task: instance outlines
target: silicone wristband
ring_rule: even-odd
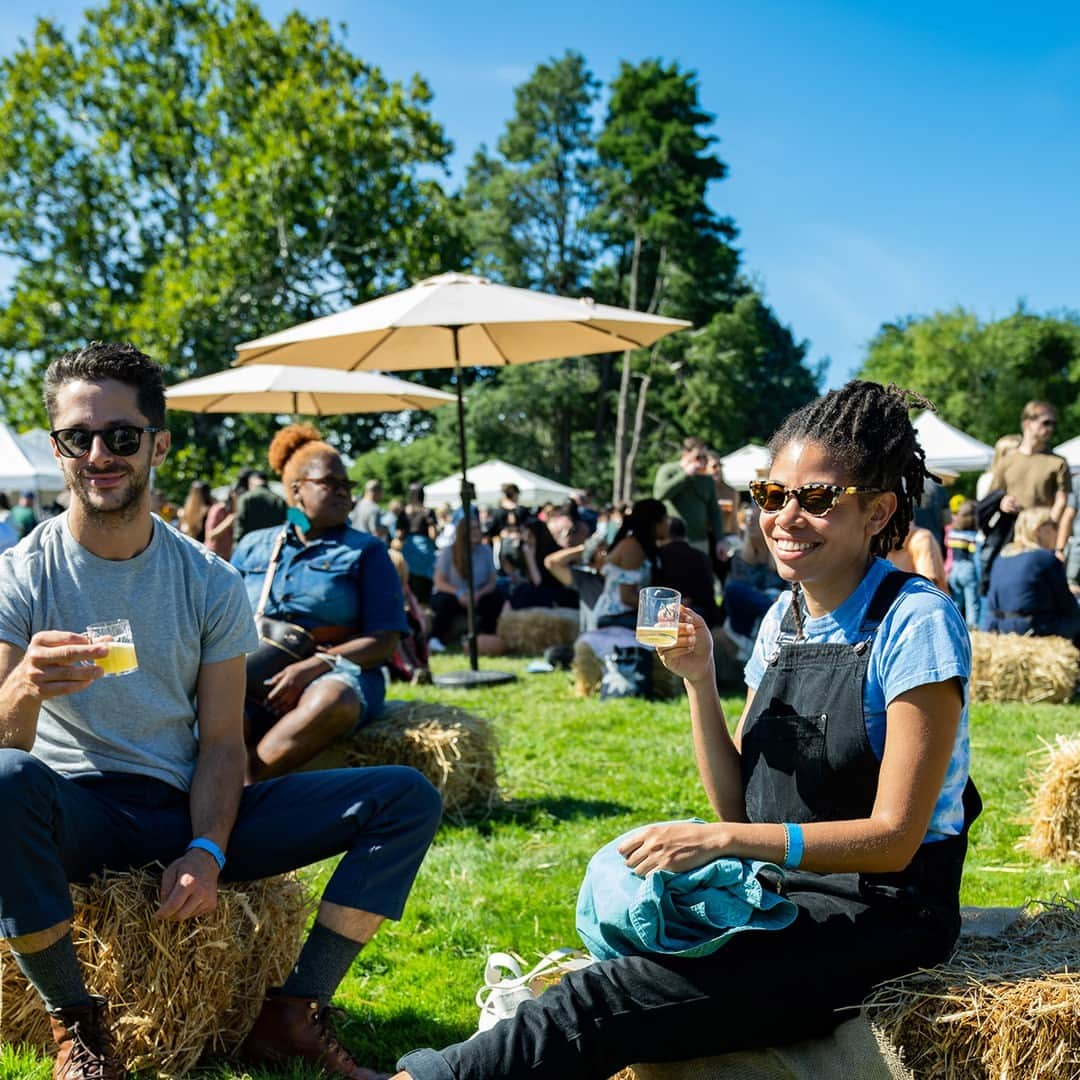
[[[783,864],[784,868],[791,869],[796,869],[801,863],[804,851],[804,841],[802,828],[799,824],[784,823],[783,827],[785,831],[785,854]]]
[[[224,852],[210,839],[203,837],[197,837],[189,843],[187,850],[196,849],[203,850],[212,856],[217,864],[219,871],[225,867],[226,859]]]

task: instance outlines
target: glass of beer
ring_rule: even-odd
[[[138,664],[130,622],[126,619],[118,619],[86,627],[86,635],[91,642],[107,643],[109,650],[105,657],[97,659],[95,663],[103,669],[105,676],[118,676],[127,674],[137,670]]]
[[[662,647],[669,647],[675,645],[677,641],[681,595],[677,590],[663,587],[647,587],[640,590],[636,628],[636,639],[640,644]]]

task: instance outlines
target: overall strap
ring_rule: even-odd
[[[254,616],[256,620],[263,617],[270,593],[275,572],[288,531],[291,526],[287,523],[276,539],[267,568],[262,590]]]
[[[893,605],[904,586],[909,580],[917,579],[926,580],[919,574],[897,570],[887,573],[878,586],[866,609],[860,628],[860,633],[872,635]]]

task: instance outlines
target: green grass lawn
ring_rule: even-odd
[[[531,962],[554,947],[577,945],[573,916],[576,893],[586,861],[604,842],[640,823],[710,813],[695,770],[685,701],[658,703],[574,699],[569,674],[528,675],[522,659],[500,659],[483,665],[518,672],[518,682],[480,692],[395,687],[391,696],[444,700],[490,717],[498,732],[503,805],[486,820],[466,826],[444,824],[421,871],[402,922],[387,925],[361,955],[336,999],[348,1012],[343,1038],[365,1063],[390,1069],[400,1052],[421,1045],[438,1046],[464,1038],[476,1028],[475,997],[487,953],[511,948]],[[1038,862],[1015,845],[1026,832],[1025,811],[1043,740],[1080,732],[1080,710],[1072,706],[976,705],[972,711],[973,771],[986,807],[973,828],[962,897],[965,904],[1008,905],[1080,892],[1080,868]],[[48,1078],[49,1063],[31,1053],[0,1049],[0,1079]],[[435,671],[461,668],[461,657],[436,657]],[[220,1066],[202,1074],[222,1080],[247,1076]],[[733,697],[724,701],[730,722],[736,721],[742,703]],[[316,867],[312,879],[321,886],[332,866]]]

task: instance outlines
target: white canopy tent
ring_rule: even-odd
[[[36,433],[27,433],[30,437],[17,435],[8,425],[0,422],[0,491],[9,492],[33,491],[37,493],[56,493],[66,489],[62,472],[52,453],[47,432],[41,432],[45,438],[44,447]]]
[[[1077,436],[1053,448],[1054,452],[1065,458],[1070,466],[1070,471],[1074,473],[1080,472],[1080,436]]]
[[[913,425],[926,456],[926,464],[929,471],[941,470],[954,473],[981,472],[989,467],[993,458],[993,448],[947,423],[935,413],[927,410],[914,419]]]
[[[749,444],[721,458],[723,477],[727,484],[739,491],[745,491],[751,481],[757,478],[762,470],[767,471],[771,464],[771,455],[766,447],[754,444]]]
[[[503,484],[513,483],[520,489],[519,501],[525,507],[537,507],[547,502],[565,503],[574,495],[575,489],[556,481],[497,459],[493,459],[467,469],[467,478],[476,490],[472,501],[481,506],[497,506],[502,496]],[[460,503],[461,473],[457,472],[436,482],[425,485],[424,503],[430,507],[445,503],[457,508]]]

